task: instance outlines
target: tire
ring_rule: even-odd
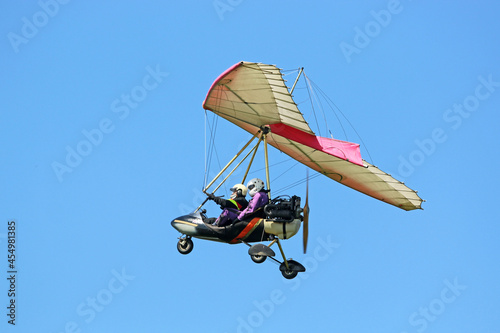
[[[292,279],[296,277],[298,273],[297,271],[286,270],[282,270],[284,271],[281,271],[282,275],[287,279]]]
[[[264,262],[267,258],[267,256],[259,255],[250,255],[251,258],[254,262],[259,264]]]
[[[189,238],[183,238],[182,240],[181,238],[177,244],[177,248],[180,253],[184,255],[188,254],[192,251],[194,246],[193,241]]]

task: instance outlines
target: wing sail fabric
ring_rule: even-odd
[[[218,77],[211,87],[203,104],[203,108],[210,110],[222,117],[238,125],[245,123],[259,129],[261,126],[282,123],[311,134],[314,134],[301,114],[288,91],[279,69],[275,66],[254,63],[240,62],[231,67]]]
[[[315,138],[326,140],[327,145],[321,147],[302,140],[296,132],[292,137],[285,131],[279,129],[280,125],[271,125],[271,132],[268,136],[268,143],[298,161],[316,171],[344,185],[370,196],[405,210],[411,210],[421,208],[422,199],[416,193],[401,182],[362,159],[359,153],[359,145],[348,142],[317,137]]]
[[[401,182],[362,159],[358,144],[316,136],[310,128],[295,104],[285,84],[280,71],[276,66],[257,63],[240,62],[231,67],[218,77],[212,85],[203,104],[204,108],[210,110],[252,134],[256,134],[262,126],[269,126],[268,143],[305,165],[344,185],[375,198],[405,210],[421,209],[422,200],[416,193]]]

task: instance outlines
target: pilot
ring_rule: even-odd
[[[221,197],[217,197],[213,194],[208,194],[209,199],[213,201],[220,206],[223,211],[217,219],[213,218],[210,218],[206,220],[207,223],[215,225],[221,227],[231,224],[233,220],[235,220],[239,214],[241,210],[245,209],[248,205],[248,201],[246,200],[247,188],[242,184],[235,184],[230,190],[232,193],[230,199],[226,200]]]
[[[255,178],[247,182],[247,187],[252,198],[249,202],[247,207],[239,213],[236,220],[233,221],[233,223],[241,220],[247,220],[254,217],[265,217],[265,214],[263,210],[264,206],[269,203],[268,191],[264,189],[264,183],[261,179]]]

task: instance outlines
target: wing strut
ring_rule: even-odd
[[[209,189],[218,178],[222,175],[224,171],[226,171],[229,167],[242,153],[250,144],[257,136],[258,134],[257,132],[240,150],[228,163],[203,190],[204,194]]]
[[[292,87],[291,86],[290,94],[292,94],[299,79],[301,74],[302,74],[304,67],[301,67],[299,71],[298,75]]]
[[[267,140],[267,135],[269,132],[269,127],[262,127],[240,150],[201,192],[207,194],[208,189],[214,184],[231,165],[246,149],[255,138],[259,136],[257,144],[252,148],[248,152],[242,159],[230,172],[212,192],[215,193],[226,181],[243,162],[252,154],[252,156],[249,163],[242,181],[244,183],[254,159],[258,148],[261,142],[264,141],[265,159],[266,179],[268,191],[270,188],[269,165],[268,157]],[[208,201],[206,200],[194,211],[196,212],[200,210],[203,205]]]
[[[253,163],[253,161],[255,157],[257,150],[258,147],[264,136],[260,135],[259,140],[256,146],[255,146],[253,154],[247,168],[243,178],[241,182],[241,184],[244,184],[247,176],[249,172],[250,168]],[[258,131],[257,134],[259,133]]]

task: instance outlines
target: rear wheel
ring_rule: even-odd
[[[287,279],[292,279],[296,277],[299,272],[305,272],[305,267],[301,264],[294,260],[289,259],[287,262],[288,266],[284,263],[286,262],[281,263],[280,268],[280,270],[283,276]]]
[[[280,272],[283,274],[281,275],[287,279],[292,279],[296,277],[298,273],[297,271],[288,270],[284,270]]]
[[[267,258],[267,256],[259,255],[250,255],[253,262],[254,261],[256,263],[263,263]]]
[[[194,245],[192,240],[189,238],[181,238],[177,244],[177,248],[180,253],[185,255],[190,253],[193,249]]]

